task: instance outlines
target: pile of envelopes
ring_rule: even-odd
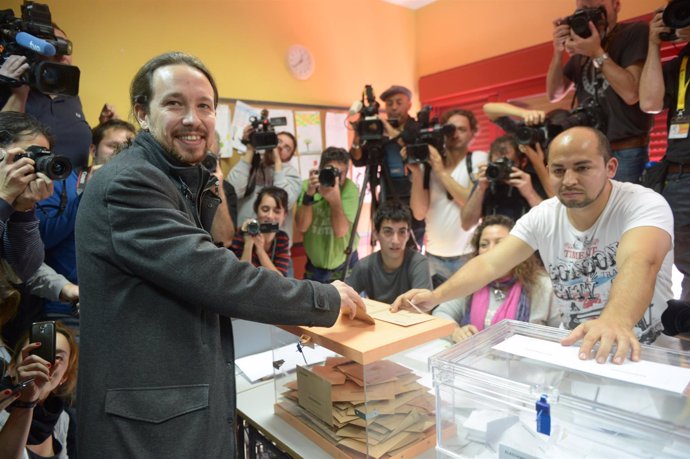
[[[386,455],[394,455],[401,450],[432,435],[435,425],[434,398],[423,385],[419,384],[420,377],[408,368],[387,360],[381,360],[364,366],[344,357],[327,358],[323,365],[316,365],[310,368],[297,367],[297,379],[287,384],[289,391],[282,395],[298,403],[304,409],[282,406],[332,443],[378,459]]]

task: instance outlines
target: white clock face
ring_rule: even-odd
[[[314,60],[312,55],[308,49],[300,45],[293,45],[288,49],[287,60],[288,66],[292,74],[297,78],[303,80],[307,79],[314,73]]]

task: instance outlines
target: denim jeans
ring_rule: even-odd
[[[618,181],[625,182],[639,183],[639,180],[645,165],[649,160],[648,151],[648,147],[644,146],[645,147],[637,147],[618,150],[613,152],[613,156],[618,159],[618,167],[614,179]]]
[[[431,254],[427,252],[426,255],[429,262],[430,274],[433,276],[437,274],[447,279],[449,278],[467,262],[472,256],[472,254],[468,254],[454,257],[443,257]]]
[[[674,218],[674,263],[679,271],[683,274],[681,300],[686,301],[690,301],[690,174],[686,173],[675,173],[667,175],[666,184],[662,194],[666,199],[672,210]]]

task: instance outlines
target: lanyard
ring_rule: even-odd
[[[686,73],[688,58],[688,56],[683,56],[681,63],[679,76],[678,97],[676,111],[680,113],[684,113],[685,106],[686,94],[688,86],[689,81],[686,81]]]

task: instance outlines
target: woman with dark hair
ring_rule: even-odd
[[[262,189],[258,194],[253,206],[255,217],[247,219],[242,223],[241,230],[234,237],[231,249],[235,255],[243,261],[251,262],[254,266],[261,267],[287,275],[290,256],[289,251],[289,238],[286,232],[280,229],[287,215],[288,197],[287,192],[280,188],[271,186]]]
[[[559,326],[561,322],[560,313],[552,304],[553,291],[550,280],[534,254],[503,277],[485,286],[466,298],[459,298],[439,305],[432,314],[456,321],[459,325],[453,333],[453,341],[458,342],[466,339],[487,327],[504,319],[509,319],[555,326]],[[486,217],[477,228],[471,241],[474,249],[474,256],[487,252],[507,236],[514,225],[514,221],[508,217],[500,215],[492,215]]]
[[[60,322],[56,322],[55,361],[53,365],[29,353],[37,348],[37,343],[29,343],[28,338],[21,340],[16,350],[14,359],[10,366],[10,373],[17,382],[34,378],[34,389],[22,391],[21,398],[8,408],[10,412],[0,412],[0,424],[5,430],[11,426],[13,417],[25,415],[27,411],[33,411],[25,449],[21,457],[28,459],[39,458],[68,458],[67,449],[67,440],[70,427],[69,415],[65,410],[74,395],[77,383],[78,357],[79,352],[74,333]],[[47,382],[42,374],[48,368]]]
[[[301,179],[297,170],[289,164],[297,149],[297,143],[293,134],[284,131],[277,134],[278,144],[272,151],[256,152],[251,144],[247,144],[247,151],[228,174],[227,179],[234,188],[237,195],[237,223],[242,222],[253,216],[253,204],[256,196],[264,187],[273,186],[281,188],[287,192],[288,199],[285,220],[281,227],[292,240],[292,215],[291,210],[298,198],[301,188]],[[244,139],[249,139],[253,130],[250,124],[244,131]]]

